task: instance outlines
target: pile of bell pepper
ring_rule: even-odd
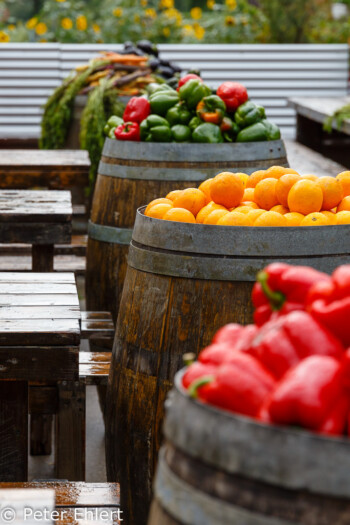
[[[266,119],[264,107],[255,104],[249,99],[246,88],[241,84],[234,82],[226,82],[220,85],[216,92],[206,85],[197,74],[189,74],[179,80],[178,85],[176,89],[167,84],[150,83],[147,88],[147,96],[133,97],[127,105],[123,117],[123,121],[118,123],[113,115],[108,121],[105,130],[106,136],[120,140],[138,140],[150,142],[205,143],[248,142],[276,140],[280,138],[280,130],[276,125]]]
[[[251,417],[268,424],[289,425],[328,435],[350,435],[350,326],[346,323],[350,322],[350,265],[339,266],[331,276],[308,267],[292,266],[282,263],[272,263],[261,272],[254,287],[252,297],[255,308],[255,324],[244,326],[233,323],[222,327],[215,335],[211,344],[200,352],[198,359],[187,368],[182,379],[184,387],[192,397],[225,410]]]

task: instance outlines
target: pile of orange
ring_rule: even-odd
[[[300,175],[295,170],[278,166],[274,166],[266,170],[260,170],[251,174],[224,172],[203,182],[199,187],[172,191],[164,198],[156,199],[149,203],[145,211],[145,215],[153,218],[181,222],[231,226],[314,226],[350,224],[350,171],[341,172],[335,178],[330,176]]]

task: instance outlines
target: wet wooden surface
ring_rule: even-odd
[[[80,378],[85,380],[87,385],[105,385],[107,384],[111,361],[111,352],[79,352],[79,374]]]

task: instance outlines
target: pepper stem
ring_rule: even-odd
[[[286,298],[283,292],[273,291],[268,284],[268,280],[269,276],[267,272],[260,271],[257,276],[257,280],[260,284],[265,295],[269,301],[271,308],[276,311],[280,310],[285,302]]]
[[[198,398],[198,391],[201,387],[214,381],[215,377],[212,375],[206,375],[208,376],[203,376],[200,378],[192,382],[188,389],[189,396],[193,398]]]

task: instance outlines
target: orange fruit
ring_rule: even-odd
[[[168,210],[172,209],[173,205],[165,203],[161,203],[153,206],[149,209],[147,213],[144,214],[148,216],[149,217],[159,219],[163,219],[163,217]]]
[[[225,215],[229,213],[228,210],[224,209],[215,209],[217,210],[213,210],[205,219],[203,224],[205,224],[216,225],[219,219]]]
[[[258,209],[259,207],[255,202],[251,201],[242,201],[240,204],[240,206],[249,206],[249,207],[254,209]]]
[[[182,194],[183,190],[174,190],[172,191],[166,195],[166,198],[172,200],[170,201],[174,201],[178,196]]]
[[[243,196],[242,201],[254,201],[254,188],[252,187],[248,187],[250,188],[245,188]]]
[[[266,212],[266,210],[258,209],[253,209],[246,215],[247,219],[249,222],[249,226],[253,226],[256,219]]]
[[[229,226],[247,226],[248,222],[245,214],[233,211],[226,214],[219,219],[217,223],[218,225]]]
[[[323,176],[318,179],[317,184],[321,187],[323,194],[323,203],[322,208],[325,210],[329,210],[338,205],[341,201],[343,197],[343,187],[340,181],[330,176]]]
[[[238,213],[248,214],[252,209],[251,207],[242,205],[243,206],[239,206],[233,210],[231,211],[240,212]]]
[[[198,188],[201,191],[205,194],[209,202],[212,200],[210,194],[210,187],[211,181],[214,179],[210,178],[202,182]]]
[[[282,213],[280,214],[284,215],[289,212],[289,209],[279,204],[271,208],[270,211],[275,211],[273,212]]]
[[[249,179],[249,175],[248,175],[244,173],[236,173],[236,175],[238,175],[242,181],[244,185],[245,188],[247,183],[247,182]]]
[[[256,184],[265,178],[266,176],[266,170],[258,170],[250,175],[248,180],[247,181],[246,186],[247,190],[249,188],[255,188]]]
[[[302,178],[297,174],[284,174],[278,181],[276,187],[276,195],[278,200],[280,204],[286,207],[288,206],[288,195],[290,190],[293,185]]]
[[[342,172],[336,176],[336,179],[340,181],[343,187],[344,194],[344,198],[345,197],[350,195],[350,171],[345,171],[343,172]]]
[[[301,221],[300,226],[320,226],[329,225],[330,223],[329,219],[323,214],[318,212],[314,212],[309,214],[305,216],[303,220]]]
[[[144,213],[147,215],[150,208],[155,205],[157,204],[161,204],[163,203],[173,205],[173,201],[167,198],[158,198],[153,200],[147,205],[147,206]]]
[[[338,212],[345,211],[350,211],[350,196],[345,196],[339,204],[336,211]]]
[[[287,221],[284,216],[279,213],[271,211],[266,211],[258,217],[254,222],[254,226],[259,227],[269,227],[273,226],[278,227],[283,226],[281,227],[287,226]]]
[[[297,174],[298,176],[298,172],[290,168],[288,168],[280,166],[272,166],[266,170],[267,177],[279,179],[280,178],[284,175],[289,174]]]
[[[163,217],[164,220],[180,222],[191,223],[195,223],[196,221],[194,216],[191,212],[186,209],[182,208],[176,208],[174,207],[167,211]]]
[[[215,177],[211,182],[210,188],[210,192],[212,199],[215,203],[220,204],[228,208],[238,206],[242,199],[244,192],[244,185],[239,175],[229,172],[222,172]]]
[[[276,192],[277,179],[273,178],[266,178],[261,181],[256,185],[254,195],[254,199],[261,209],[262,208],[266,210],[270,210],[271,208],[279,203],[277,199]]]
[[[205,194],[200,190],[196,188],[188,188],[183,190],[181,194],[173,201],[174,208],[183,208],[191,212],[195,217],[201,209],[207,204],[207,198]]]
[[[318,180],[318,177],[316,175],[312,174],[304,174],[306,175],[301,175],[301,178],[307,180],[314,181],[314,182]]]
[[[298,212],[307,215],[314,212],[318,212],[321,210],[323,201],[323,193],[321,187],[317,183],[307,180],[302,179],[294,184],[290,190],[288,196],[288,206],[291,212]]]
[[[221,209],[226,210],[223,206],[217,204],[212,201],[211,202],[202,208],[199,212],[196,217],[196,222],[199,223],[203,223],[207,216],[213,211],[217,209]]]
[[[350,211],[343,210],[345,211],[338,212],[336,215],[336,224],[340,225],[345,224],[350,224]]]
[[[292,226],[299,226],[301,222],[304,218],[305,216],[302,214],[295,212],[291,212],[284,215],[284,216],[287,221],[287,226],[291,227]]]
[[[329,221],[329,224],[333,225],[336,224],[336,214],[330,211],[324,210],[326,211],[321,211],[320,213],[327,217]]]

